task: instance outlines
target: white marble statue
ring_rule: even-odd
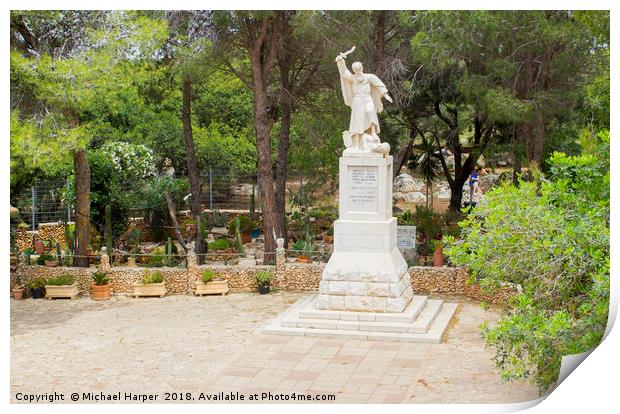
[[[354,62],[351,66],[353,73],[348,70],[345,63],[346,56],[355,50],[355,46],[350,50],[340,54],[336,57],[336,61],[340,75],[342,92],[345,104],[351,108],[351,116],[349,130],[343,132],[343,137],[346,148],[343,155],[352,155],[374,153],[385,155],[389,153],[390,147],[388,143],[381,143],[379,137],[380,128],[377,114],[383,110],[382,97],[389,102],[393,102],[385,85],[376,75],[363,73],[363,65],[359,62]]]

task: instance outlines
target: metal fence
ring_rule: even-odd
[[[15,207],[19,209],[22,221],[28,224],[31,230],[37,230],[40,223],[56,222],[61,221],[71,221],[74,215],[70,201],[65,198],[69,190],[70,186],[69,180],[57,180],[55,181],[44,181],[24,190],[14,198],[15,202]]]
[[[208,209],[229,210],[241,210],[248,211],[250,208],[250,200],[253,193],[254,195],[255,211],[260,211],[260,198],[257,179],[255,175],[239,174],[231,172],[224,172],[210,169],[200,174],[200,181],[202,194],[201,203]]]
[[[26,223],[31,230],[37,230],[40,223],[44,223],[64,221],[71,222],[74,218],[74,200],[66,198],[71,188],[71,183],[67,180],[42,181],[29,188],[23,189],[19,194],[11,196],[14,207],[19,209],[22,221]],[[200,201],[204,208],[211,210],[226,210],[249,211],[250,207],[252,194],[254,194],[254,211],[261,211],[261,203],[257,177],[254,175],[209,169],[200,173],[199,178],[202,192]],[[287,209],[290,208],[290,202],[294,194],[299,195],[304,187],[303,179],[294,179],[287,182]],[[148,209],[141,205],[129,206],[131,217],[142,217]],[[126,183],[127,192],[136,191],[134,183]],[[176,200],[180,206],[182,200]]]

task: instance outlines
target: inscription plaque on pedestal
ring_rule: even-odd
[[[376,212],[377,208],[378,189],[377,172],[377,167],[369,166],[349,167],[349,180],[348,203],[348,210],[354,212]]]

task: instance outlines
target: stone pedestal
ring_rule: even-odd
[[[339,218],[334,224],[334,251],[323,272],[316,304],[316,309],[372,312],[403,312],[413,297],[410,278],[405,260],[397,247],[396,219],[392,215],[392,176],[393,160],[391,156],[371,155],[366,154],[362,156],[344,156],[340,158],[339,169]]]

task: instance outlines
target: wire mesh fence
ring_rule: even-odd
[[[14,199],[15,207],[19,210],[21,221],[27,224],[31,230],[37,230],[40,223],[46,223],[62,221],[71,221],[73,217],[72,205],[67,196],[70,184],[68,180],[55,180],[53,181],[43,181],[21,191]]]
[[[172,267],[187,268],[187,255],[183,252],[173,254],[135,253],[120,251],[115,251],[109,255],[111,267],[140,267],[149,268]],[[101,254],[97,253],[85,255],[78,255],[65,251],[59,254],[43,253],[45,254],[21,253],[21,258],[11,252],[11,265],[16,266],[19,259],[27,265],[38,265],[52,267],[75,267],[77,258],[86,258],[89,265],[100,265]],[[255,255],[248,255],[238,252],[209,251],[203,254],[197,255],[198,263],[204,265],[241,265],[248,266],[266,264],[275,264],[276,258],[276,252],[261,252]],[[326,263],[331,255],[331,248],[325,248],[309,252],[291,249],[285,250],[285,258],[288,263],[312,264]]]
[[[40,181],[31,187],[22,189],[19,194],[11,196],[13,206],[19,210],[21,221],[27,224],[30,230],[37,230],[40,223],[49,223],[62,221],[71,222],[75,218],[73,193],[69,179]],[[261,197],[259,189],[259,183],[256,175],[209,169],[199,175],[201,190],[200,201],[204,209],[213,210],[230,210],[243,212],[248,211],[253,207],[256,212],[261,212]],[[143,189],[133,183],[124,183],[121,188],[128,194],[136,194],[136,204],[127,206],[132,218],[144,217],[148,212],[150,205],[144,206],[145,200],[138,196]],[[286,208],[290,208],[294,198],[299,196],[303,187],[303,179],[293,179],[288,182],[286,187],[288,203]],[[187,199],[174,199],[175,205],[189,207]]]
[[[205,208],[212,210],[216,209],[221,210],[237,210],[248,211],[254,197],[255,211],[260,211],[260,195],[258,189],[258,183],[256,175],[239,174],[232,172],[226,172],[210,169],[199,176],[200,180],[202,195],[201,202]]]

